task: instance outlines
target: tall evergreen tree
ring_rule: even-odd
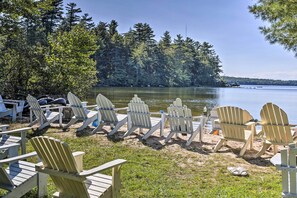
[[[66,16],[63,21],[62,26],[62,30],[66,31],[70,31],[75,25],[77,25],[80,20],[80,16],[78,14],[82,12],[83,11],[79,8],[76,8],[77,5],[74,3],[68,3],[66,7]]]
[[[89,14],[85,13],[81,18],[80,20],[80,24],[86,28],[86,29],[90,30],[94,28],[95,26],[94,21],[93,23],[92,17],[89,17]]]
[[[47,35],[53,33],[55,30],[60,24],[63,18],[63,0],[51,0],[46,6],[45,8],[41,9],[41,18],[43,26],[45,29],[46,36]],[[45,1],[47,0],[42,0]]]

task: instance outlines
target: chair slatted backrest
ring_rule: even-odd
[[[96,98],[96,102],[99,109],[99,111],[102,117],[101,119],[105,122],[110,123],[117,123],[118,121],[116,114],[116,112],[114,108],[114,106],[110,100],[103,95],[102,94],[98,94],[98,96]]]
[[[220,124],[224,138],[228,139],[243,140],[245,139],[245,131],[243,130],[247,129],[246,123],[253,119],[253,118],[249,113],[249,112],[240,108],[231,106],[227,106],[223,107],[218,107],[217,109],[218,115],[220,122]]]
[[[170,129],[171,131],[180,132],[184,132],[191,133],[193,132],[192,115],[191,109],[187,108],[187,106],[182,106],[182,102],[180,98],[177,98],[167,109],[168,116],[168,120],[170,125]]]
[[[134,96],[128,105],[128,113],[130,117],[132,126],[136,127],[145,128],[151,128],[152,126],[150,116],[150,112],[148,106],[136,95],[134,95]]]
[[[88,119],[86,112],[86,110],[84,106],[82,104],[81,100],[76,96],[70,92],[69,92],[67,96],[67,98],[70,104],[70,108],[71,107],[74,114],[77,119],[85,120]]]
[[[26,98],[27,101],[30,106],[30,110],[31,109],[38,120],[42,120],[44,122],[48,121],[47,120],[42,109],[39,104],[37,99],[32,96],[29,93],[28,96]]]
[[[272,143],[275,144],[286,145],[293,142],[293,139],[291,131],[291,127],[290,127],[287,114],[279,107],[276,105],[272,103],[268,103],[263,106],[261,111],[260,113],[262,125],[262,129],[264,132],[267,140]]]
[[[50,137],[42,136],[38,136],[40,137],[35,137],[30,140],[34,149],[37,153],[41,160],[45,168],[70,174],[76,174],[80,172],[78,168],[69,146],[65,143],[59,140]],[[61,193],[67,197],[88,197],[88,193],[84,181],[73,180],[63,177],[63,175],[59,176],[55,175],[51,175],[50,172],[48,174],[50,175],[53,181]]]

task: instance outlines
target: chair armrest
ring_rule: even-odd
[[[9,104],[14,106],[18,106],[18,103],[16,102],[5,102],[3,101],[4,104]]]
[[[255,125],[256,125],[256,122],[249,122],[245,123],[246,126]]]
[[[14,147],[18,147],[21,145],[17,143],[13,143],[9,144],[0,146],[0,150],[7,149]]]
[[[89,170],[81,172],[79,175],[83,177],[86,177],[91,175],[105,170],[108,169],[121,165],[127,162],[125,161],[127,160],[121,159],[117,159],[99,166]]]
[[[51,110],[56,109],[64,108],[64,106],[54,106],[54,107],[51,105],[42,105],[44,106],[40,106],[43,111],[47,110]]]
[[[220,120],[219,119],[215,119],[214,121],[213,119],[214,123],[220,123]]]
[[[33,128],[31,127],[24,127],[26,128],[22,128],[8,131],[4,131],[0,132],[0,135],[7,134],[15,133],[19,133],[20,132],[21,133],[29,130]]]
[[[96,105],[89,105],[85,106],[85,108],[93,108],[98,106]]]
[[[201,115],[199,116],[193,116],[192,119],[195,120],[200,120],[204,117]]]
[[[77,152],[73,152],[72,154],[75,160],[79,171],[83,171],[83,155],[86,153],[84,152],[79,151]]]
[[[165,113],[163,112],[150,112],[150,114],[160,115]]]
[[[25,102],[24,100],[18,100],[8,99],[4,99],[3,102],[6,103],[7,102],[18,103],[18,104],[23,106]]]
[[[8,125],[0,125],[0,130],[1,128],[2,132],[6,130],[8,130],[6,129],[10,126]]]
[[[0,159],[0,164],[9,163],[15,162],[21,160],[36,156],[37,156],[37,154],[35,151],[33,152],[18,156],[5,159],[1,160]]]
[[[122,110],[127,110],[129,108],[127,107],[124,107],[120,108],[116,108],[113,110],[117,111]]]

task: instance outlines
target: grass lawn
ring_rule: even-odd
[[[281,197],[281,173],[265,159],[250,159],[240,158],[231,152],[212,153],[211,149],[195,147],[185,147],[184,144],[176,144],[177,140],[158,149],[155,149],[144,142],[139,141],[138,136],[132,136],[126,139],[120,141],[108,139],[104,133],[100,134],[82,137],[76,137],[73,128],[68,132],[64,132],[60,129],[53,128],[49,128],[46,133],[47,136],[51,136],[62,140],[68,143],[73,151],[83,151],[86,153],[84,157],[84,169],[89,169],[109,161],[119,158],[126,159],[127,163],[122,166],[121,172],[122,184],[123,186],[121,192],[122,197]],[[248,169],[249,177],[240,177],[231,175],[226,168],[229,166],[236,166],[240,165]],[[55,192],[55,187],[49,179],[48,189],[49,197]],[[36,189],[30,192],[24,197],[37,197]],[[33,150],[29,142],[27,145],[28,152]],[[197,143],[196,145],[200,145],[204,144]],[[110,175],[111,171],[106,173]],[[4,191],[0,191],[3,195]]]

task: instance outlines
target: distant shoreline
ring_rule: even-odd
[[[297,80],[279,80],[267,79],[249,78],[237,77],[223,76],[223,78],[227,85],[229,84],[230,85],[234,84],[243,85],[268,85],[285,86],[297,86]]]

